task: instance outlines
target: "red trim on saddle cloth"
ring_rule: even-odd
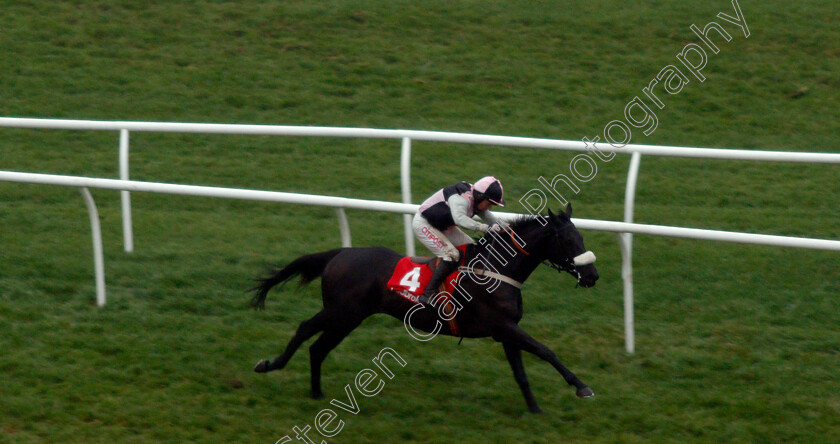
[[[429,264],[420,264],[413,262],[411,257],[406,256],[399,261],[387,284],[387,288],[404,298],[414,303],[418,303],[419,296],[422,295],[434,272],[429,268]],[[454,286],[451,282],[458,282],[458,276],[461,271],[455,271],[445,279],[442,288],[444,299],[441,304],[448,304],[454,291]],[[455,317],[452,320],[448,321],[450,329],[455,336],[459,335],[460,333]],[[466,245],[456,247],[461,251],[461,263],[463,264],[466,249]]]

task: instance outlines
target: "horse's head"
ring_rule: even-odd
[[[572,207],[569,203],[564,212],[554,215],[549,208],[549,221],[548,228],[554,231],[552,237],[554,244],[549,250],[548,259],[556,268],[567,272],[576,278],[581,287],[593,287],[600,276],[594,264],[596,256],[585,248],[582,236],[571,221]]]

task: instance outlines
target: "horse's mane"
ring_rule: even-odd
[[[529,228],[533,225],[538,221],[536,217],[532,215],[520,215],[508,224],[510,228],[518,232],[521,230],[523,231]]]
[[[542,228],[542,224],[540,224],[536,216],[530,215],[521,215],[507,223],[508,227],[518,234],[521,235],[529,232],[534,229]],[[491,233],[487,233],[482,237],[486,237],[489,242]]]

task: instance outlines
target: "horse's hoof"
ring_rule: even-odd
[[[269,362],[267,359],[263,359],[256,364],[254,368],[254,372],[259,373],[264,373],[269,371],[268,366],[269,368]]]
[[[311,394],[311,398],[315,400],[323,399],[324,397],[323,393],[321,392],[312,392]]]
[[[585,387],[578,388],[576,392],[576,395],[580,398],[591,398],[595,396],[595,395],[592,389],[587,386],[583,386]]]

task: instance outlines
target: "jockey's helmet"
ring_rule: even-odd
[[[473,188],[475,192],[479,193],[476,199],[476,203],[485,199],[496,205],[503,206],[505,205],[503,197],[503,189],[500,181],[496,178],[492,176],[486,176],[476,182]]]

